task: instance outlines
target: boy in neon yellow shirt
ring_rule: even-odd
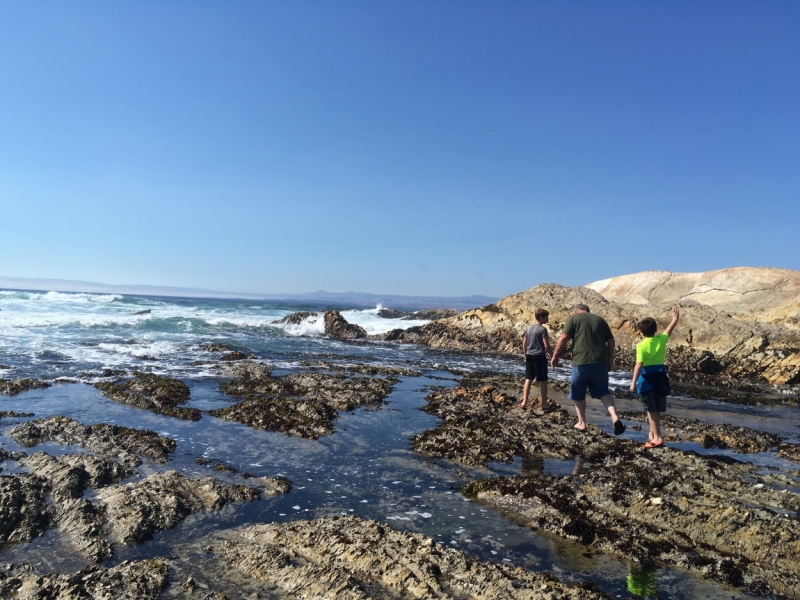
[[[636,347],[636,362],[629,391],[638,393],[642,402],[646,404],[648,420],[650,427],[648,441],[643,447],[648,449],[663,446],[663,439],[660,432],[660,421],[661,413],[666,412],[666,398],[671,391],[665,365],[665,357],[667,342],[679,319],[679,307],[672,307],[672,320],[663,333],[656,336],[657,324],[655,320],[649,317],[640,321],[638,327],[644,338]]]

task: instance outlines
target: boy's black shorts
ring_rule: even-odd
[[[652,391],[640,396],[640,397],[645,406],[646,410],[649,412],[654,412],[665,413],[667,409],[666,396],[658,396]]]
[[[545,353],[538,355],[526,355],[526,379],[531,380],[536,380],[540,382],[547,381],[548,379],[547,361]]]

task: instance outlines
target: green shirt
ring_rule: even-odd
[[[572,339],[572,351],[573,357],[572,364],[576,366],[585,364],[608,363],[608,351],[607,344],[608,340],[614,337],[606,321],[600,316],[590,313],[581,312],[569,316],[566,321],[563,332]]]
[[[661,334],[650,338],[646,338],[637,344],[636,349],[636,361],[641,363],[645,366],[661,365],[665,364],[665,356],[666,348],[669,337],[665,332]]]

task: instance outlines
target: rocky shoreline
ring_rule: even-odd
[[[797,516],[800,505],[796,479],[723,456],[703,455],[665,447],[654,451],[643,450],[641,444],[612,436],[591,425],[585,434],[573,430],[574,418],[563,410],[540,412],[519,410],[515,396],[502,387],[503,376],[469,380],[465,386],[431,392],[426,410],[442,419],[438,427],[414,436],[413,448],[429,456],[445,458],[473,466],[523,457],[523,475],[475,480],[463,487],[464,494],[532,529],[579,542],[591,550],[614,554],[641,566],[676,566],[759,595],[777,594],[795,598],[800,587],[800,527]],[[783,443],[781,437],[734,425],[707,425],[693,420],[668,417],[664,422],[667,440],[693,440],[708,448],[731,448],[743,453],[763,451],[781,444],[787,456],[797,456],[798,445]],[[576,460],[575,469],[571,475],[547,475],[524,466],[537,464],[535,456]]]
[[[45,574],[27,565],[7,564],[0,572],[0,595],[19,597],[156,598],[163,594],[223,598],[233,589],[262,590],[274,597],[328,598],[441,597],[464,598],[608,598],[589,583],[579,586],[564,583],[551,575],[476,559],[420,534],[399,531],[374,520],[353,517],[304,520],[221,529],[157,559],[111,564],[121,546],[138,546],[196,514],[291,492],[291,483],[280,477],[254,477],[221,463],[214,468],[225,478],[187,476],[169,466],[177,449],[176,440],[153,431],[105,423],[87,424],[67,417],[31,418],[33,414],[5,411],[0,418],[29,418],[6,432],[24,451],[0,450],[0,460],[14,472],[0,476],[0,549],[24,545],[51,530],[60,532],[91,566],[71,574]],[[584,435],[573,430],[574,418],[564,410],[518,409],[519,378],[496,373],[470,373],[453,388],[432,388],[424,410],[439,419],[438,426],[412,436],[412,449],[421,455],[477,468],[522,459],[519,475],[474,478],[461,488],[465,497],[533,530],[583,545],[587,552],[614,556],[638,567],[673,567],[761,596],[800,597],[799,469],[791,473],[747,463],[747,454],[769,451],[800,465],[800,446],[780,436],[745,427],[665,416],[664,439],[739,453],[742,459],[665,448],[645,452],[637,442],[608,435],[592,424]],[[232,399],[230,406],[204,411],[185,406],[190,392],[182,381],[145,373],[97,387],[114,401],[181,421],[194,412],[311,440],[331,434],[340,411],[381,406],[402,377],[419,377],[419,371],[363,364],[338,365],[310,360],[297,372],[275,376],[271,364],[238,359],[225,364],[219,390]],[[549,475],[542,467],[545,457],[575,462],[571,475]],[[71,448],[64,453],[26,451],[48,442]],[[643,420],[641,413],[623,413],[630,426]],[[198,465],[213,462],[198,456]]]

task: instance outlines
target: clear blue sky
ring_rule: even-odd
[[[0,12],[0,275],[94,280],[107,283],[188,286],[248,292],[361,291],[408,294],[505,295],[546,281],[574,285],[645,269],[695,271],[745,265],[800,269],[800,2],[344,2],[236,2],[1,2]]]

